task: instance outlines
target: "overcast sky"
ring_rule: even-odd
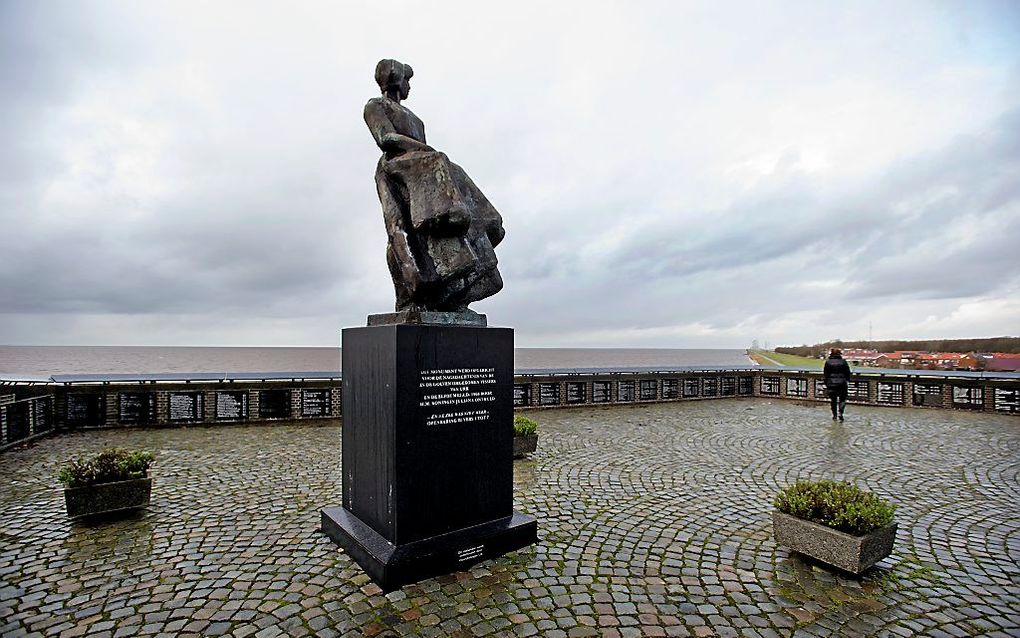
[[[0,344],[337,345],[339,328],[364,324],[366,315],[393,310],[393,292],[384,257],[386,237],[372,176],[379,153],[361,117],[365,101],[379,93],[372,76],[377,59],[395,57],[416,69],[407,106],[425,121],[429,142],[464,167],[503,216],[507,239],[497,248],[505,289],[474,307],[497,325],[515,326],[518,346],[745,347],[754,339],[786,345],[840,338],[923,338],[1020,335],[1020,3],[1014,2],[633,2],[368,3],[336,2],[56,2],[0,1]]]

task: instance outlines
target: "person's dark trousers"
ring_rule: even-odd
[[[827,390],[830,401],[832,414],[833,418],[839,417],[842,418],[844,410],[848,397],[848,387],[845,383],[828,387]]]

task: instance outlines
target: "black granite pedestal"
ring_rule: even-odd
[[[436,575],[461,570],[472,564],[535,543],[537,532],[536,519],[512,511],[512,425],[513,329],[442,325],[400,324],[344,329],[342,339],[343,413],[342,455],[343,506],[322,509],[322,530],[343,547],[385,592]]]

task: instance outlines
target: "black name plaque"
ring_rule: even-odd
[[[216,419],[234,420],[245,419],[248,415],[248,398],[247,391],[218,391],[216,394]]]
[[[679,394],[679,383],[678,379],[663,379],[661,389],[662,399],[667,400],[673,400],[678,398]]]
[[[331,407],[332,397],[332,391],[329,389],[304,389],[302,392],[302,416],[307,417],[315,417],[330,416],[332,413]]]
[[[153,393],[145,392],[122,392],[119,397],[118,416],[121,423],[130,424],[146,424],[155,422],[156,398]]]
[[[587,398],[587,384],[584,382],[566,382],[566,404],[581,404],[586,402]]]
[[[170,392],[168,396],[168,417],[170,421],[181,422],[201,420],[202,412],[202,394],[199,392]]]
[[[288,389],[268,389],[259,391],[259,404],[258,408],[260,418],[289,418],[291,415],[291,391]]]
[[[539,383],[539,405],[560,405],[560,384],[554,382],[552,383]]]

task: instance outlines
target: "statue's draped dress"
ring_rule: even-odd
[[[389,236],[387,260],[397,293],[397,310],[409,309],[463,311],[470,302],[495,294],[503,287],[493,247],[503,239],[504,232],[500,215],[464,171],[443,153],[432,150],[415,150],[404,152],[384,152],[377,165],[376,182]],[[384,96],[369,101],[365,111],[366,121],[380,146],[382,134],[394,132],[426,144],[424,124],[414,113],[394,100]]]

